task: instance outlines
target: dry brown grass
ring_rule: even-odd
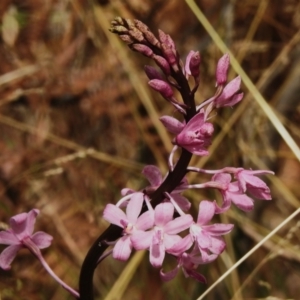
[[[198,5],[216,32],[216,36],[193,7],[193,1],[118,1],[99,1],[92,5],[85,1],[1,0],[0,5],[1,30],[0,55],[0,219],[4,227],[10,216],[37,207],[42,211],[35,228],[46,231],[54,237],[53,245],[44,252],[46,259],[56,273],[76,289],[81,263],[89,247],[108,224],[101,217],[104,206],[110,202],[116,202],[120,196],[120,189],[126,186],[139,189],[144,183],[139,174],[144,164],[156,164],[166,171],[166,159],[172,143],[158,119],[161,114],[173,114],[172,110],[162,98],[148,89],[143,70],[146,60],[131,52],[108,31],[110,21],[115,15],[140,19],[155,31],[159,27],[172,35],[183,57],[191,49],[200,49],[202,56],[202,83],[197,97],[199,102],[213,93],[215,65],[223,50],[218,38],[225,42],[236,61],[234,68],[239,71],[239,63],[251,81],[243,76],[245,97],[244,102],[234,109],[225,109],[214,118],[217,130],[210,157],[193,161],[197,165],[211,169],[232,165],[256,169],[267,168],[276,171],[276,177],[269,177],[272,186],[273,202],[257,202],[253,213],[245,215],[235,210],[221,217],[223,222],[235,222],[236,228],[227,238],[228,248],[222,257],[202,270],[211,285],[231,266],[299,206],[299,143],[300,47],[300,3],[296,0],[256,1],[197,1]],[[243,291],[235,299],[259,299],[273,296],[279,299],[299,299],[300,264],[299,247],[300,240],[298,216],[267,242],[204,299],[230,299],[241,286]],[[147,252],[144,256],[135,256],[128,265],[108,259],[98,269],[95,280],[97,299],[197,299],[206,287],[182,276],[167,284],[161,282],[157,270],[150,268]],[[0,271],[0,299],[50,299],[73,299],[50,278],[28,251],[24,250],[18,255],[9,272]],[[196,205],[206,197],[213,198],[217,195],[196,192],[189,195]]]

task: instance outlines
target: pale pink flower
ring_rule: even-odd
[[[168,272],[164,273],[162,269],[160,271],[160,276],[163,281],[169,281],[173,279],[178,273],[179,269],[181,268],[183,272],[185,277],[191,277],[202,283],[206,283],[206,279],[203,275],[196,271],[199,265],[206,264],[210,263],[216,259],[218,255],[214,254],[212,254],[205,259],[201,256],[198,248],[194,246],[194,248],[191,252],[191,253],[182,252],[181,254],[177,256],[177,266],[172,270]]]
[[[240,88],[241,80],[240,76],[237,76],[237,77],[230,81],[223,89],[220,95],[214,99],[214,106],[217,108],[229,106],[233,106],[242,100],[243,97],[243,93],[238,93],[238,92]]]
[[[208,155],[207,147],[211,144],[211,139],[214,129],[212,124],[205,121],[205,117],[204,113],[198,113],[187,123],[181,131],[175,138],[174,143],[179,146],[184,148],[190,152],[196,155],[203,156]]]
[[[162,203],[157,205],[155,209],[155,224],[154,228],[150,231],[139,231],[134,235],[132,235],[131,240],[134,248],[137,250],[149,249],[150,255],[150,263],[155,267],[160,267],[162,264],[165,256],[165,252],[169,249],[175,244],[181,240],[181,238],[177,233],[185,230],[192,224],[193,220],[190,215],[184,215],[177,218],[173,219],[174,210],[174,206],[170,203]]]
[[[247,170],[242,169],[236,173],[235,172],[235,176],[238,181],[239,186],[242,191],[244,192],[248,191],[250,194],[259,199],[267,200],[271,200],[271,196],[269,187],[266,184],[266,183],[256,176],[258,175],[267,174],[274,174],[274,172],[265,170],[259,170],[257,171]]]
[[[118,240],[113,249],[113,257],[119,260],[124,261],[128,259],[131,253],[132,249],[131,237],[139,230],[146,230],[153,227],[154,223],[154,211],[148,211],[139,216],[143,204],[142,193],[133,193],[131,198],[126,208],[126,214],[118,207],[109,203],[105,208],[103,214],[103,218],[109,222],[123,228],[123,236]]]
[[[197,222],[190,227],[190,234],[193,239],[198,247],[204,260],[208,258],[210,254],[214,254],[218,255],[222,253],[225,249],[226,245],[224,241],[221,236],[230,232],[233,228],[233,224],[217,224],[207,225],[213,217],[215,213],[215,204],[209,201],[204,200],[199,203],[199,211],[198,215]]]
[[[212,179],[218,185],[214,186],[219,189],[223,197],[223,203],[221,208],[215,203],[216,208],[215,213],[222,213],[226,211],[230,208],[232,202],[240,209],[244,211],[251,211],[254,205],[253,203],[253,199],[248,196],[241,190],[237,181],[231,182],[232,178],[230,174],[226,173],[220,173],[214,175]]]
[[[15,257],[18,251],[22,248],[27,248],[38,257],[41,255],[39,249],[43,249],[49,247],[53,238],[48,234],[44,232],[40,231],[33,234],[34,226],[36,218],[39,213],[39,209],[34,209],[27,213],[23,213],[16,215],[10,219],[10,229],[0,232],[0,244],[9,245],[6,249],[4,249],[0,255],[0,267],[5,270],[10,269],[10,265]]]

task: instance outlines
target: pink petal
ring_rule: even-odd
[[[135,225],[138,230],[146,230],[152,228],[154,225],[154,211],[148,211],[144,213],[137,219],[137,221]]]
[[[226,173],[218,173],[220,174],[215,174],[212,178],[212,180],[223,184],[229,184],[231,182],[231,178],[232,179],[230,174]]]
[[[204,200],[200,202],[199,207],[199,211],[197,220],[197,224],[203,225],[209,223],[213,217],[215,213],[215,207],[213,203],[209,201]]]
[[[210,248],[209,249],[211,252],[218,255],[222,253],[226,247],[226,245],[223,239],[218,237],[212,237],[211,240],[212,243]]]
[[[159,168],[153,165],[147,165],[149,166],[145,166],[142,172],[142,173],[147,179],[151,185],[152,186],[157,186],[161,184],[162,180],[162,176],[160,171]]]
[[[137,193],[132,194],[132,196],[127,206],[126,211],[127,216],[128,220],[131,224],[135,224],[141,211],[143,203],[143,197],[144,197],[143,193],[135,192]]]
[[[273,199],[271,197],[270,189],[268,187],[265,189],[261,189],[248,186],[247,190],[250,194],[256,198],[263,200],[269,200]]]
[[[0,231],[0,244],[7,245],[13,245],[20,244],[19,240],[17,239],[13,233],[9,230],[5,231]]]
[[[36,219],[36,218],[40,211],[37,209],[33,209],[28,213],[27,218],[26,231],[28,235],[28,236],[32,235],[32,234],[34,230],[34,226]]]
[[[218,206],[215,200],[214,203],[213,201],[215,208],[215,214],[218,214],[226,212],[230,207],[231,205],[231,198],[230,198],[225,195],[227,194],[223,195],[223,203],[221,207]]]
[[[230,63],[230,58],[228,54],[225,54],[219,59],[216,70],[216,75],[217,85],[223,85],[227,80],[227,75]]]
[[[221,95],[220,96],[216,101],[218,102],[222,100],[223,101],[226,99],[228,99],[234,95],[235,93],[239,91],[241,83],[241,78],[242,77],[238,76],[237,77],[230,81],[224,88]]]
[[[166,282],[171,280],[175,278],[175,277],[178,273],[180,267],[179,266],[178,264],[174,269],[168,272],[164,273],[162,269],[160,271],[160,276],[162,280]]]
[[[180,133],[183,129],[185,125],[185,124],[170,116],[163,116],[158,119],[161,121],[168,131],[176,135]]]
[[[154,232],[152,231],[143,231],[137,230],[133,232],[131,236],[131,240],[133,247],[137,250],[142,250],[147,249],[149,248],[151,243],[152,243],[152,240]]]
[[[202,231],[201,231],[197,234],[196,238],[198,246],[201,249],[199,250],[203,249],[206,249],[210,247],[211,245],[211,239],[209,235]]]
[[[150,262],[153,267],[161,267],[165,256],[165,249],[164,244],[160,243],[158,244],[154,244],[152,243],[149,250],[150,250]]]
[[[174,210],[174,206],[170,203],[161,203],[155,207],[155,225],[159,226],[163,226],[173,219]]]
[[[253,208],[254,204],[252,199],[246,195],[236,194],[237,195],[231,194],[231,199],[234,204],[240,209],[244,211],[251,211]]]
[[[227,106],[231,107],[238,103],[239,102],[243,99],[244,93],[239,93],[231,97],[230,101],[228,101],[225,103],[224,103],[223,107]]]
[[[122,261],[126,261],[129,257],[131,253],[132,249],[132,246],[131,241],[129,236],[123,236],[118,240],[113,249],[113,254],[112,254],[114,258]]]
[[[173,220],[168,222],[164,227],[164,231],[169,234],[176,234],[190,227],[190,226],[193,222],[193,219],[191,215],[187,214],[182,216],[181,216]]]
[[[12,245],[4,249],[0,255],[0,268],[5,269],[3,270],[8,270],[12,267],[10,265],[14,259],[18,251],[22,246],[18,245]]]
[[[190,61],[192,56],[194,55],[195,51],[191,50],[188,54],[186,58],[185,65],[184,70],[185,68],[185,72],[187,75],[191,75],[190,66]]]
[[[222,235],[227,234],[233,229],[234,225],[232,224],[223,224],[219,223],[221,224],[206,225],[202,227],[204,231],[208,232],[210,236],[218,236]]]
[[[17,215],[16,215],[11,218],[10,219],[10,225],[12,230],[16,236],[20,241],[24,238],[28,236],[27,229],[27,223],[28,213],[22,213]]]
[[[206,284],[207,282],[205,277],[201,274],[192,269],[184,269],[184,271],[185,275],[186,275],[195,279],[199,282]]]
[[[199,129],[204,123],[204,113],[198,113],[187,123],[183,131],[185,132],[190,131],[195,131]]]
[[[217,254],[210,254],[206,256],[205,259],[201,256],[195,257],[191,257],[192,264],[193,263],[198,265],[201,264],[207,264],[215,260],[218,256]]]
[[[36,245],[39,249],[43,249],[48,247],[50,246],[53,239],[53,237],[45,232],[40,231],[35,233],[31,236],[31,239]]]
[[[125,214],[121,209],[116,206],[111,204],[107,204],[103,212],[103,218],[107,221],[118,226],[122,228],[124,227],[124,224],[120,221],[124,221],[127,220],[127,216]]]
[[[164,238],[163,242],[165,246],[165,249],[169,250],[169,249],[173,248],[173,246],[181,241],[183,239],[178,235],[172,235],[164,234]]]
[[[189,234],[183,238],[179,241],[177,242],[171,247],[166,250],[168,250],[167,252],[176,256],[178,256],[189,249],[192,245],[193,244],[193,240],[190,234]]]

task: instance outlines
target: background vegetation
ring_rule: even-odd
[[[149,89],[142,67],[150,61],[132,52],[108,31],[110,21],[117,15],[127,18],[139,18],[155,32],[159,28],[172,35],[183,59],[191,49],[200,51],[202,56],[201,85],[197,97],[198,103],[214,93],[214,72],[222,47],[199,12],[199,8],[222,39],[232,52],[261,94],[244,86],[245,100],[235,108],[223,109],[213,120],[217,129],[209,158],[195,159],[194,164],[210,169],[232,166],[256,169],[273,169],[277,176],[269,177],[274,201],[266,202],[256,201],[256,209],[247,215],[237,211],[228,212],[220,221],[237,224],[227,240],[228,249],[218,260],[202,269],[210,285],[299,206],[299,158],[300,84],[300,3],[296,0],[193,1],[168,0],[100,0],[96,1],[72,0],[0,0],[0,7],[0,212],[1,228],[6,228],[9,217],[35,207],[42,210],[35,227],[54,236],[53,245],[44,251],[46,259],[56,273],[72,286],[76,288],[81,264],[89,247],[108,224],[101,217],[104,206],[119,199],[121,187],[140,189],[145,184],[140,172],[144,164],[158,164],[165,173],[168,153],[172,146],[167,133],[158,121],[158,117],[164,114],[174,114],[172,107],[158,95]],[[300,292],[299,215],[267,242],[209,294],[205,299],[299,299]],[[127,264],[108,259],[98,267],[95,280],[97,299],[196,299],[207,287],[181,275],[169,283],[161,283],[159,272],[150,266],[147,254],[139,253]],[[49,277],[29,251],[24,250],[19,253],[9,272],[0,271],[0,299],[48,299],[73,299]],[[199,192],[188,194],[196,208],[202,199],[216,199],[218,194]],[[292,138],[284,132],[277,133],[281,125],[285,126]],[[233,297],[240,287],[242,293]],[[265,107],[265,99],[272,108]],[[230,77],[237,75],[232,69]]]

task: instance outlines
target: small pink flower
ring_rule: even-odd
[[[207,147],[211,144],[211,139],[214,129],[212,123],[205,122],[205,118],[204,113],[198,113],[187,123],[179,134],[175,138],[174,143],[179,146],[184,148],[190,152],[196,155],[203,156],[208,155]]]
[[[202,283],[206,283],[206,278],[201,274],[196,271],[197,267],[200,265],[209,263],[213,261],[217,258],[218,255],[214,254],[212,254],[204,260],[201,256],[199,251],[197,247],[193,247],[195,248],[189,253],[184,252],[180,254],[177,258],[177,266],[172,270],[166,273],[165,274],[161,268],[160,275],[161,279],[164,281],[169,281],[173,279],[177,274],[181,267],[185,277],[191,277]]]
[[[198,247],[203,259],[208,259],[209,255],[214,254],[218,255],[222,253],[226,246],[226,245],[221,236],[230,232],[233,228],[233,224],[219,224],[207,225],[213,217],[215,213],[215,204],[209,201],[204,200],[199,203],[199,211],[198,215],[197,222],[190,227],[190,234],[193,239]]]
[[[213,181],[217,183],[219,189],[223,197],[223,202],[222,207],[218,207],[216,203],[215,204],[216,208],[215,213],[222,213],[226,211],[230,208],[232,202],[240,209],[244,211],[251,211],[254,205],[253,203],[253,199],[246,195],[240,188],[238,182],[231,182],[232,179],[230,174],[226,173],[220,173],[213,176]]]
[[[40,252],[39,249],[43,249],[49,247],[53,238],[48,234],[44,232],[40,231],[33,234],[34,226],[36,218],[39,213],[39,209],[34,209],[27,213],[22,213],[15,216],[10,219],[10,229],[0,232],[0,244],[9,245],[0,255],[0,267],[5,270],[10,269],[10,265],[15,257],[17,253],[20,249],[26,247],[38,257]]]
[[[237,76],[237,77],[230,81],[224,88],[221,93],[214,101],[214,106],[217,108],[229,106],[233,106],[242,100],[243,96],[243,93],[236,93],[238,92],[240,88],[241,80],[240,76]]]
[[[157,205],[155,209],[155,227],[150,231],[139,231],[134,235],[131,238],[132,243],[134,248],[137,250],[149,249],[150,253],[150,263],[155,267],[160,267],[162,264],[165,256],[165,252],[169,249],[175,244],[181,240],[181,237],[176,234],[188,228],[192,224],[193,220],[190,215],[184,215],[177,218],[173,219],[174,210],[174,206],[170,203],[162,203]]]
[[[139,230],[146,230],[153,227],[154,223],[154,211],[148,211],[139,216],[142,208],[143,202],[143,193],[134,192],[126,208],[126,214],[118,207],[109,203],[105,208],[103,214],[103,218],[109,222],[123,228],[123,237],[120,238],[115,245],[113,251],[113,257],[119,260],[124,261],[128,259],[131,253],[132,249],[131,237]]]
[[[254,171],[241,169],[241,170],[236,173],[235,176],[237,178],[240,189],[244,192],[248,191],[250,194],[259,199],[267,200],[271,200],[271,196],[269,187],[267,186],[265,182],[260,179],[256,177],[256,175],[269,174],[274,174],[274,172],[265,170]]]

